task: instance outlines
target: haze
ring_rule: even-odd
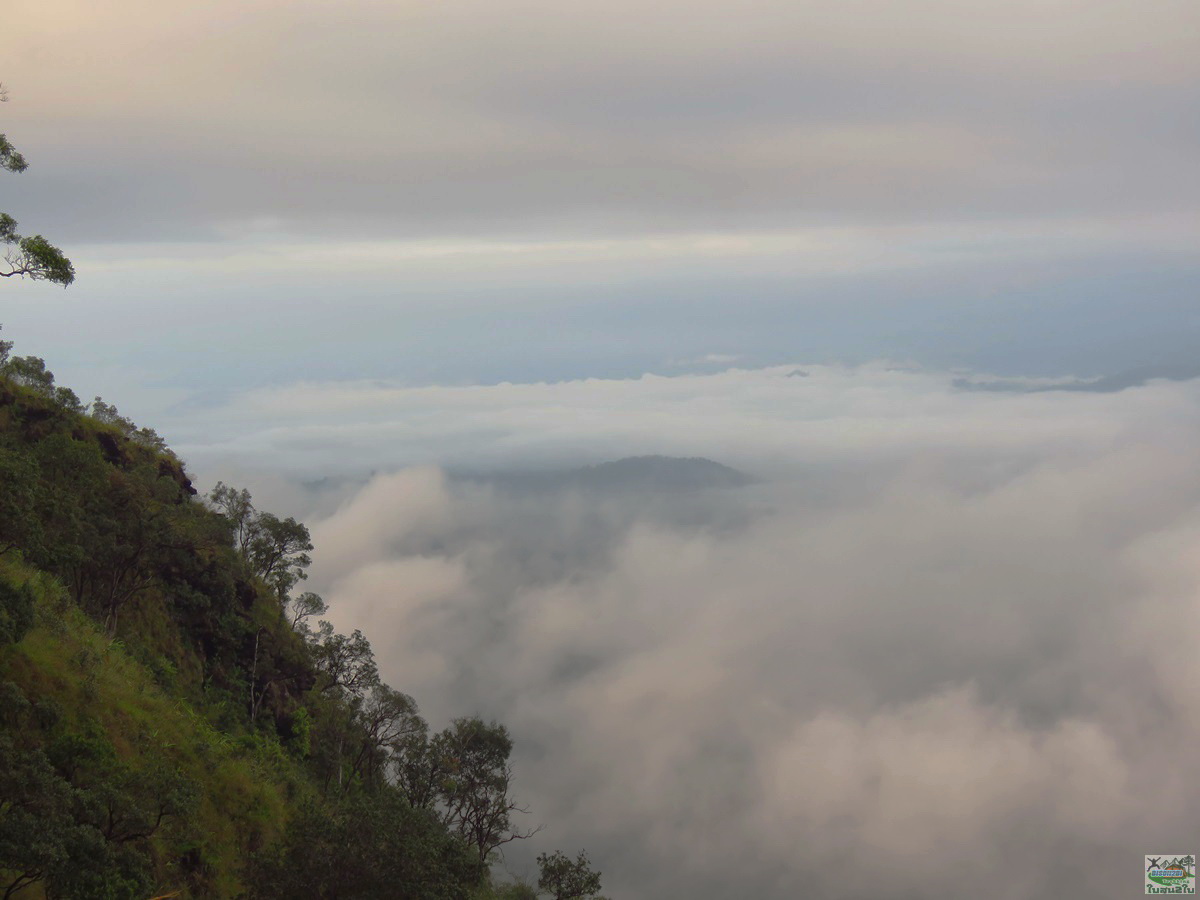
[[[753,898],[1125,897],[1137,894],[1144,851],[1196,852],[1200,722],[1200,476],[1194,463],[1200,434],[1200,6],[1193,0],[972,0],[447,2],[217,0],[203,4],[8,0],[0,45],[3,129],[33,165],[4,183],[4,209],[64,247],[80,274],[68,292],[33,283],[3,284],[3,333],[87,399],[98,393],[169,440],[205,490],[221,479],[251,488],[259,507],[303,517],[314,533],[313,579],[339,628],[367,631],[388,683],[415,696],[432,723],[475,712],[504,721],[516,737],[517,788],[556,847],[587,847],[613,900]],[[709,485],[584,483],[575,468],[648,455],[710,459],[747,476]],[[526,876],[533,862],[518,845],[504,865]]]

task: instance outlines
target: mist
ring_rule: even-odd
[[[432,724],[475,713],[505,722],[516,736],[514,793],[530,807],[540,846],[587,847],[613,897],[925,897],[964,891],[986,898],[1122,895],[1137,891],[1142,847],[1174,846],[1200,827],[1192,797],[1200,723],[1200,666],[1187,638],[1200,622],[1200,477],[1195,468],[1197,381],[1153,381],[1117,392],[963,390],[953,373],[868,369],[735,372],[696,380],[489,389],[531,392],[503,443],[520,445],[512,454],[476,447],[474,467],[522,477],[463,477],[454,466],[401,466],[315,488],[292,488],[292,509],[309,503],[315,545],[311,586],[327,597],[336,626],[369,633],[386,680],[416,697]],[[644,416],[658,394],[674,396],[654,428],[663,447],[734,463],[747,482],[624,490],[561,477],[572,454],[549,411],[573,391],[576,398],[623,390],[621,411],[599,421],[575,407],[600,453],[645,451]],[[515,875],[531,875],[533,847],[508,847],[503,865]],[[326,440],[355,439],[357,425],[328,425]],[[461,430],[476,427],[465,398],[456,414]]]
[[[1193,0],[748,0],[439,2],[212,0],[204,4],[11,0],[0,40],[4,132],[31,162],[7,160],[3,220],[62,246],[79,276],[67,292],[4,273],[3,347],[41,358],[80,399],[101,398],[163,437],[202,496],[219,481],[252,491],[256,508],[307,523],[315,548],[307,580],[339,632],[364,631],[387,683],[414,697],[433,729],[472,714],[504,723],[515,739],[513,793],[537,839],[506,844],[497,868],[536,884],[538,852],[586,848],[612,900],[973,897],[988,900],[1134,896],[1145,851],[1197,851],[1200,717],[1200,314],[1200,127],[1200,4]],[[250,727],[257,727],[258,633],[249,660]]]

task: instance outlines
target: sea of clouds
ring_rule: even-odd
[[[308,385],[250,393],[198,414],[189,457],[204,475],[243,474],[262,506],[307,514],[317,548],[310,585],[327,597],[337,627],[367,632],[387,681],[413,695],[436,728],[455,715],[479,714],[505,721],[515,736],[516,795],[533,809],[522,825],[546,824],[534,847],[512,846],[505,864],[528,876],[533,850],[587,848],[613,898],[1114,897],[1138,894],[1144,852],[1192,852],[1199,829],[1200,631],[1200,381],[1154,382],[1114,393],[963,391],[959,374],[877,365],[855,368],[795,366],[631,380],[417,389],[375,384]],[[460,468],[537,470],[649,452],[714,458],[756,476],[755,484],[698,491],[534,490],[454,475]],[[304,472],[338,476],[301,490],[294,483]],[[287,477],[265,475],[267,459],[278,458]]]

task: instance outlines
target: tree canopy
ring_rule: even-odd
[[[601,888],[600,873],[593,870],[586,852],[581,850],[574,861],[558,850],[553,855],[539,854],[538,859],[540,874],[538,885],[540,891],[550,894],[554,900],[606,900],[598,895]]]
[[[41,235],[23,236],[17,232],[17,221],[8,213],[0,213],[0,244],[4,244],[4,263],[7,269],[0,268],[0,277],[27,277],[35,281],[45,280],[66,287],[74,281],[75,275],[72,263],[58,248]],[[0,169],[19,174],[28,168],[28,163],[22,154],[16,150],[5,134],[0,133]],[[4,87],[0,84],[0,103],[7,102],[9,98]]]

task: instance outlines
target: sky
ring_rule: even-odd
[[[335,625],[367,632],[387,681],[415,697],[435,728],[457,715],[496,716],[515,736],[516,791],[546,830],[505,856],[508,870],[528,876],[537,851],[587,847],[613,900],[964,896],[1006,900],[1137,895],[1143,852],[1196,852],[1200,674],[1191,636],[1200,628],[1200,308],[1200,5],[1193,0],[778,0],[658,2],[212,0],[203,4],[8,0],[0,42],[0,128],[31,163],[24,175],[0,173],[0,209],[63,247],[79,273],[69,290],[7,279],[0,287],[2,333],[87,399],[98,394],[169,440],[203,490],[220,478],[251,489],[260,508],[303,518],[317,545],[308,585],[326,596]],[[545,472],[643,454],[710,458],[752,476],[752,484],[700,491],[515,489],[461,472]]]
[[[308,379],[385,379],[409,386],[673,374],[715,355],[759,366],[801,361],[856,364],[884,357],[1014,374],[1107,374],[1134,366],[1191,360],[1198,349],[1200,150],[1200,10],[1192,0],[893,0],[708,2],[405,2],[76,2],[11,0],[0,51],[11,99],[0,111],[3,130],[32,163],[25,175],[3,178],[3,206],[29,231],[53,237],[76,262],[80,279],[65,293],[37,284],[5,284],[3,322],[9,334],[86,395],[120,396],[132,414],[155,417],[181,399]]]

